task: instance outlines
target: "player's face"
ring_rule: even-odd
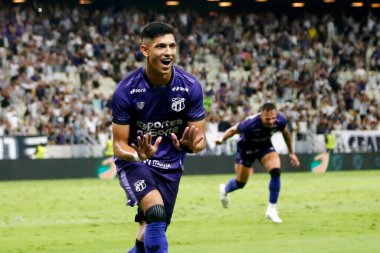
[[[262,111],[261,114],[261,118],[263,126],[267,128],[271,128],[274,127],[276,120],[277,114],[277,110],[271,110],[269,111]]]
[[[173,34],[167,34],[162,36],[157,37],[151,40],[147,40],[141,47],[141,51],[147,58],[147,63],[151,69],[157,73],[161,73],[163,74],[167,73],[171,73],[171,68],[176,58],[176,44],[175,39]]]

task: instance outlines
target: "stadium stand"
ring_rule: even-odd
[[[144,12],[138,9],[118,9],[110,7],[97,10],[62,4],[41,5],[42,13],[29,5],[4,5],[0,10],[0,101],[0,136],[17,136],[47,135],[49,144],[73,144],[97,142],[104,146],[110,132],[111,116],[110,109],[111,95],[118,81],[129,72],[140,66],[144,60],[136,45],[142,25],[153,20],[169,22],[178,27],[178,65],[197,76],[203,85],[209,124],[207,128],[220,131],[259,110],[258,106],[267,101],[273,101],[288,118],[298,141],[309,139],[318,134],[325,134],[332,130],[380,130],[380,17],[370,12],[360,17],[344,13],[338,16],[328,14],[291,16],[252,12],[241,14],[224,13],[203,15],[193,11],[173,11],[165,14],[158,11]]]

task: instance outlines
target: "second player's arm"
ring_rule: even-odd
[[[291,134],[287,125],[282,132],[283,137],[287,146],[289,154],[294,154],[293,148],[292,145],[292,141]]]
[[[283,137],[287,146],[292,165],[297,166],[300,164],[298,158],[294,152],[293,150],[292,141],[291,133],[290,132],[288,126],[286,126],[282,132]]]
[[[237,125],[233,126],[226,130],[222,136],[216,140],[215,139],[215,143],[219,145],[220,144],[224,143],[226,141],[234,135],[238,133]]]

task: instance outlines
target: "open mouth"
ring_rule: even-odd
[[[161,62],[164,66],[168,67],[170,65],[171,61],[170,59],[165,59],[161,60]]]

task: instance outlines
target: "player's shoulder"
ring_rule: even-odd
[[[196,85],[200,85],[200,84],[197,78],[191,74],[181,68],[177,66],[174,66],[174,75],[177,80],[177,83],[181,83],[186,85],[189,86]]]
[[[244,127],[255,128],[259,126],[260,126],[260,121],[261,121],[260,117],[260,113],[256,113],[256,114],[251,115],[247,117],[242,121],[238,124],[238,128]]]
[[[142,79],[143,81],[144,69],[145,68],[141,67],[131,72],[124,78],[119,82],[116,88],[120,90],[120,89],[124,90],[125,89],[131,89],[131,87],[135,87]]]
[[[286,117],[281,113],[279,111],[277,114],[277,119],[283,121],[287,121]]]
[[[260,117],[261,114],[260,112],[249,116],[244,120],[246,121],[254,122],[258,122],[262,119]]]
[[[286,125],[288,123],[287,119],[283,114],[279,113],[277,113],[277,122],[279,122],[281,124]]]

